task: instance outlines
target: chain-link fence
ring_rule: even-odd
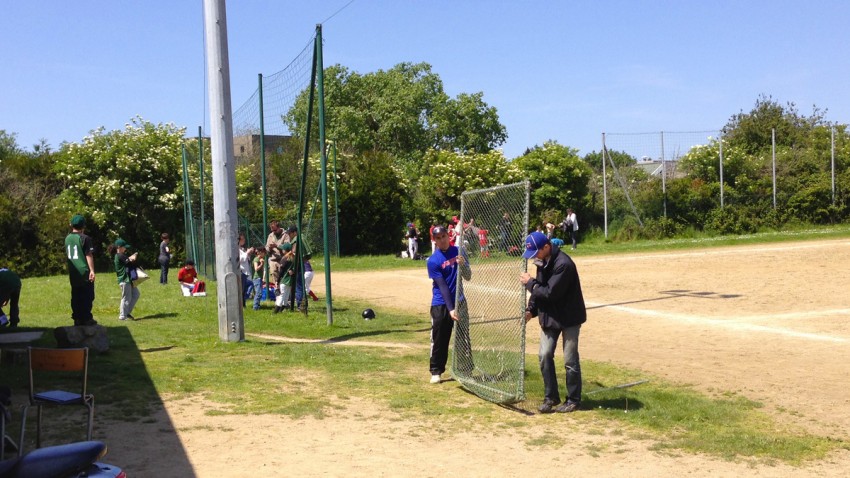
[[[783,222],[800,218],[817,223],[840,222],[847,214],[848,195],[846,167],[850,151],[846,126],[815,126],[805,134],[780,128],[757,131],[750,135],[735,134],[716,130],[685,132],[603,133],[601,162],[592,164],[598,170],[605,167],[605,175],[591,185],[593,223],[604,223],[607,238],[609,224],[616,234],[631,230],[630,222],[660,232],[675,232],[677,227],[706,228],[727,233],[739,233],[780,226]]]
[[[607,133],[603,135],[603,147],[605,166],[614,181],[607,184],[607,193],[604,198],[606,210],[613,219],[631,215],[641,224],[645,218],[668,217],[668,181],[685,175],[680,168],[679,160],[695,148],[711,144],[719,138],[720,130],[707,130],[690,132],[662,132],[629,134],[617,133]],[[717,159],[718,165],[720,161],[719,155]]]
[[[462,246],[468,258],[472,273],[470,280],[459,277],[457,300],[459,315],[455,336],[452,375],[466,388],[487,401],[505,404],[514,403],[524,400],[525,336],[525,321],[523,317],[526,304],[526,294],[518,279],[520,273],[525,270],[526,261],[521,258],[525,235],[528,229],[529,185],[528,181],[519,183],[462,193],[461,202],[461,221],[464,225]]]

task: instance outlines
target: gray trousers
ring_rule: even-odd
[[[559,336],[562,338],[566,376],[567,403],[581,403],[582,382],[578,348],[579,331],[582,326],[578,325],[564,329],[541,329],[539,356],[540,366],[543,379],[546,398],[556,403],[560,403],[560,398],[554,359],[554,355]]]
[[[120,283],[121,291],[121,299],[119,309],[119,319],[126,319],[132,312],[140,296],[140,292],[138,288],[133,286],[129,281],[125,283]]]

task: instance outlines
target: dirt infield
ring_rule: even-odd
[[[588,312],[588,323],[582,328],[581,351],[584,359],[611,362],[716,393],[736,392],[785,413],[783,419],[820,433],[850,437],[850,397],[846,375],[850,367],[850,247],[850,241],[838,240],[705,249],[676,252],[588,257],[574,256],[580,275]],[[390,306],[424,314],[431,290],[424,269],[397,272],[334,274],[333,281],[335,294],[360,298],[385,306]],[[537,332],[529,330],[529,353],[537,352]],[[533,320],[529,328],[537,329]]]
[[[780,422],[824,436],[850,438],[850,398],[847,375],[850,366],[850,277],[850,240],[834,240],[626,255],[584,257],[575,255],[588,308],[588,321],[581,333],[582,359],[609,362],[677,383],[689,384],[709,394],[735,393],[760,402]],[[204,414],[211,405],[167,401],[162,416],[149,424],[155,437],[172,436],[183,449],[193,475],[206,477],[285,476],[505,476],[551,474],[557,469],[600,476],[845,476],[850,466],[850,452],[840,451],[821,462],[798,467],[729,462],[713,457],[662,454],[652,451],[650,442],[625,439],[613,430],[600,431],[576,424],[567,416],[528,416],[533,425],[521,433],[508,431],[495,436],[470,433],[445,435],[395,417],[373,404],[361,404],[356,413],[346,410],[323,420],[260,416],[224,416]],[[334,295],[368,300],[375,308],[390,307],[425,315],[431,289],[423,269],[368,273],[333,273]],[[158,455],[169,440],[160,440],[156,446],[113,450],[120,465],[143,471],[130,476],[189,476],[165,473],[145,474],[151,465],[143,456]],[[565,435],[550,446],[529,443],[553,434]],[[536,331],[529,331],[529,353],[536,353]],[[319,294],[324,281],[317,277],[313,284]],[[162,422],[169,422],[175,429],[162,430]]]

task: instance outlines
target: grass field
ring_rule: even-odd
[[[121,440],[97,425],[100,420],[142,422],[165,400],[200,397],[223,405],[216,413],[239,414],[282,414],[294,417],[325,417],[330,408],[364,399],[378,403],[406,417],[459,432],[472,420],[480,430],[530,427],[519,416],[506,422],[496,406],[463,392],[459,386],[435,389],[425,382],[429,322],[422,316],[384,308],[377,320],[363,321],[359,312],[368,304],[347,298],[336,298],[333,327],[325,324],[323,302],[316,302],[309,316],[287,313],[272,315],[269,302],[262,311],[245,310],[246,342],[222,343],[218,338],[215,285],[208,286],[209,298],[183,298],[175,285],[161,286],[152,280],[141,286],[142,297],[134,314],[139,321],[117,321],[118,288],[111,273],[98,274],[94,317],[108,329],[111,351],[91,357],[90,388],[97,398],[96,438],[108,441]],[[627,436],[652,438],[658,448],[690,453],[704,453],[730,459],[774,460],[794,464],[817,459],[838,448],[849,448],[843,437],[812,435],[781,423],[763,410],[761,404],[734,393],[711,397],[687,385],[671,383],[643,372],[585,359],[581,365],[586,377],[584,407],[592,411],[575,418],[583,423],[627,429]],[[54,346],[51,329],[69,324],[69,288],[66,277],[24,278],[21,330],[46,330],[39,345]],[[366,267],[405,268],[416,266],[392,257],[335,259],[341,270],[361,270]],[[21,364],[2,364],[2,382],[13,386],[16,404],[25,398],[26,370]],[[529,397],[542,397],[542,385],[535,355],[526,356],[526,390]],[[49,438],[57,443],[74,436],[77,425],[82,439],[82,426],[70,415],[52,418],[63,425],[52,428]],[[641,386],[598,393],[590,392],[637,379],[650,380]],[[847,229],[804,232],[805,237],[847,237]],[[606,246],[583,244],[577,254],[596,254]],[[663,248],[663,244],[633,244],[627,251]],[[266,336],[294,338],[306,341],[289,343],[260,338]],[[337,343],[368,341],[370,346],[344,347]],[[705,246],[703,242],[681,242],[676,247]],[[519,410],[534,410],[531,402]],[[770,241],[792,236],[769,236]],[[325,340],[314,344],[307,339]]]

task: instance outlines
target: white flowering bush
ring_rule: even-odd
[[[182,173],[181,146],[185,130],[172,124],[154,124],[136,116],[121,130],[107,131],[102,127],[93,131],[79,143],[67,143],[62,146],[56,166],[58,176],[65,188],[57,199],[56,205],[67,214],[82,213],[89,219],[88,229],[99,244],[108,244],[120,236],[141,251],[151,251],[147,255],[151,261],[155,260],[161,231],[181,235],[183,228]]]
[[[501,151],[495,150],[485,153],[462,153],[440,150],[431,150],[426,153],[424,160],[424,172],[419,182],[418,206],[424,213],[426,219],[434,219],[444,221],[460,212],[460,198],[463,191],[485,188],[503,184],[508,184],[522,180],[523,176],[517,166],[507,160]]]

